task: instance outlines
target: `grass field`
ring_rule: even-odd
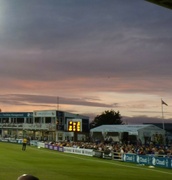
[[[77,155],[69,154],[46,149],[39,149],[32,146],[28,146],[26,151],[21,151],[21,145],[17,144],[4,143],[0,142],[0,180],[16,180],[19,175],[24,174],[32,174],[40,178],[40,180],[108,180],[112,179],[121,180],[155,180],[161,180],[163,179],[168,180],[172,180],[172,169],[168,169],[158,168],[151,169],[146,166],[138,166],[135,164],[120,162],[115,161]]]

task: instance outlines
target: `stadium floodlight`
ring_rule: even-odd
[[[167,8],[172,9],[172,0],[146,0],[146,1],[159,5]]]

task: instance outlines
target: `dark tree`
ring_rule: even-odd
[[[91,123],[90,126],[90,128],[96,127],[102,125],[106,125],[119,124],[123,124],[123,121],[121,120],[122,118],[119,112],[120,111],[116,112],[113,110],[109,110],[111,111],[106,111],[101,114],[102,115],[97,115]]]

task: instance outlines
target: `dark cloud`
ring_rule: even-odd
[[[56,104],[57,106],[57,103],[62,104],[74,105],[85,106],[89,106],[100,107],[109,108],[117,106],[117,104],[109,104],[94,102],[95,98],[86,98],[88,97],[80,98],[70,98],[60,97],[37,95],[17,94],[6,94],[0,96],[1,98],[1,102],[5,104],[11,104],[11,103],[15,105],[29,105],[34,106],[38,104],[41,106],[45,104],[46,104],[48,108],[51,105],[52,108],[54,103],[54,108]]]
[[[136,116],[134,117],[123,117],[123,119],[122,119],[124,123],[129,124],[136,124],[151,123],[149,124],[153,123],[151,124],[156,123],[172,123],[172,119],[171,118],[169,119],[164,119],[155,117],[141,116]]]
[[[172,26],[171,20],[172,16],[170,10],[154,5],[143,0],[131,0],[128,2],[117,0],[48,0],[31,0],[27,1],[17,0],[0,0],[0,22],[1,26],[0,33],[0,82],[2,86],[0,92],[2,95],[2,103],[27,106],[29,104],[35,106],[39,105],[49,107],[53,106],[54,94],[58,94],[62,97],[67,97],[62,99],[63,104],[97,107],[115,107],[119,105],[102,101],[101,97],[89,94],[97,92],[122,93],[136,93],[153,94],[157,96],[165,95],[170,97],[172,85],[171,80],[172,73],[171,68]],[[98,100],[88,99],[83,99],[89,96]],[[14,95],[5,96],[6,93]],[[75,97],[70,98],[71,94]],[[31,94],[40,94],[35,96]]]

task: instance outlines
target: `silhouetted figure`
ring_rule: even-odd
[[[16,179],[19,180],[40,180],[38,178],[32,175],[26,174],[24,174],[20,176]]]

